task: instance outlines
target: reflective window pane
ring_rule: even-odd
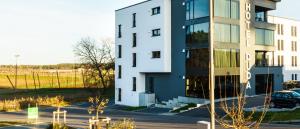
[[[273,30],[261,29],[256,29],[256,44],[259,45],[265,45],[270,46],[274,45],[274,32]]]
[[[197,18],[209,16],[209,0],[194,0],[194,18]]]
[[[273,45],[274,41],[274,31],[270,30],[265,30],[265,45]]]
[[[198,18],[205,17],[209,16],[209,0],[187,0],[186,3],[186,20],[190,20]]]
[[[188,26],[187,25],[186,31],[187,35],[186,36],[186,41],[188,44],[192,44],[196,43],[197,44],[203,44],[208,43],[208,37],[209,27],[209,23],[202,23],[200,24],[196,24]]]
[[[216,68],[221,68],[236,67],[240,67],[240,53],[238,49],[215,49],[214,52],[214,63]]]
[[[215,0],[214,5],[214,16],[226,18],[237,19],[239,19],[239,14],[240,16],[239,12],[240,12],[239,6],[240,8],[239,4],[239,0]]]
[[[239,1],[233,0],[231,2],[231,18],[234,19],[239,19],[240,12],[239,7]]]
[[[230,25],[226,24],[222,24],[216,23],[215,26],[215,41],[220,42],[226,42],[230,43]]]
[[[261,45],[265,44],[264,43],[264,30],[262,29],[256,29],[256,44]]]
[[[240,41],[240,31],[239,26],[235,25],[231,25],[231,42],[234,43],[239,43]]]

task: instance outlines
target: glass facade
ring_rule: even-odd
[[[274,74],[258,74],[256,75],[255,76],[255,84],[256,84],[255,86],[256,94],[266,94],[267,92],[270,93],[274,91]]]
[[[273,46],[274,42],[274,32],[273,30],[261,29],[256,29],[256,44],[259,45]]]
[[[266,12],[256,12],[256,15],[255,20],[259,22],[267,22]]]
[[[239,4],[239,0],[215,0],[214,5],[214,16],[226,18],[235,19],[239,19],[240,12],[239,7],[240,7]]]
[[[214,63],[216,68],[219,68],[240,67],[240,53],[238,49],[215,49],[214,52]]]
[[[215,35],[215,40],[216,42],[231,43],[239,43],[240,41],[240,29],[238,25],[224,24],[219,23],[215,23],[215,32],[214,37]]]
[[[208,48],[204,48],[202,49],[193,49],[189,50],[187,57],[186,67],[189,68],[195,68],[208,70],[209,66],[208,68],[209,57],[208,59],[209,55],[209,51]]]
[[[196,19],[198,18],[205,17],[209,16],[209,0],[187,0],[186,3],[186,20]]]
[[[208,44],[209,23],[203,23],[199,24],[196,24],[187,26],[186,31],[186,43],[191,44],[197,43],[198,44],[204,44],[204,43]]]
[[[240,76],[238,75],[230,75],[226,76],[216,76],[215,79],[215,97],[218,98],[233,97],[237,96],[237,92],[238,94],[240,90]]]
[[[209,84],[209,80],[208,76],[189,76],[188,78],[187,76],[186,83],[186,96],[191,97],[204,98],[208,98],[209,96],[209,90],[208,86]]]

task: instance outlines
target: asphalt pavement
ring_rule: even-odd
[[[163,110],[154,109],[158,111],[151,111],[151,109],[147,109],[143,112],[144,111],[138,111],[136,112],[119,110],[112,104],[107,108],[106,108],[104,113],[101,117],[110,117],[113,121],[120,120],[124,118],[129,118],[134,120],[137,127],[137,129],[197,129],[197,124],[196,126],[197,121],[209,121],[208,110],[202,109],[203,108],[193,110],[188,112],[176,115],[162,115]],[[78,128],[88,128],[88,120],[91,116],[87,111],[87,106],[89,105],[82,103],[84,104],[80,104],[64,108],[61,110],[67,110],[67,125]],[[40,117],[38,121],[42,123],[35,126],[25,126],[9,127],[5,127],[5,129],[31,129],[33,128],[38,129],[42,129],[46,127],[52,120],[52,113],[56,108],[40,108],[40,114],[39,112]],[[0,112],[0,121],[27,121],[26,114],[25,110],[20,112],[12,113],[8,113]],[[261,128],[270,129],[299,129],[300,125],[286,125],[268,124],[264,124]],[[247,106],[252,106],[261,102],[258,98],[253,98],[249,100]]]

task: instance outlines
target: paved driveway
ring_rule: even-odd
[[[208,118],[210,117],[209,110],[208,110],[210,105],[206,105],[190,111],[179,114],[180,116],[184,116],[201,117]],[[258,106],[260,106],[264,105],[264,102],[265,96],[254,96],[256,97],[251,97],[247,98],[245,108],[250,108]],[[216,111],[217,115],[222,116],[226,115],[225,114],[223,111],[220,101],[219,103],[215,103],[216,109]],[[228,104],[228,107],[232,106],[233,103],[236,104],[236,100],[230,100],[225,102]]]
[[[204,117],[197,115],[178,115],[172,116],[155,114],[151,113],[135,112],[131,112],[116,110],[112,108],[107,108],[103,116],[107,116],[112,118],[114,120],[120,120],[124,118],[130,118],[134,120],[136,124],[138,129],[197,129],[196,121],[209,121],[208,117]],[[78,128],[87,128],[87,122],[90,116],[86,110],[86,105],[78,105],[76,106],[72,106],[66,108],[68,112],[67,121],[68,125]],[[26,126],[10,127],[6,127],[6,129],[29,129],[33,128],[40,129],[44,128],[47,123],[52,121],[52,111],[56,109],[53,108],[42,108],[40,112],[40,122],[45,122],[39,126],[33,127],[35,126]],[[0,113],[0,121],[17,120],[22,121],[26,120],[26,112],[19,112],[17,113]],[[266,124],[263,128],[270,129],[298,129],[299,126],[285,125],[270,125]]]

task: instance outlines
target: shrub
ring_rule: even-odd
[[[134,121],[130,119],[123,119],[123,120],[112,123],[108,128],[109,129],[136,129],[136,127]]]
[[[59,96],[55,96],[57,97],[40,97],[36,98],[36,99],[31,97],[27,98],[23,98],[17,99],[16,98],[12,100],[6,100],[0,101],[0,111],[19,111],[22,109],[26,109],[30,103],[31,106],[35,106],[36,104],[46,106],[55,106],[55,107],[59,105],[62,106],[67,106],[68,104],[67,102],[63,100],[63,97]]]
[[[53,124],[49,124],[47,128],[48,129],[75,129],[75,128],[67,126],[68,125],[62,124],[54,124],[54,127]]]
[[[287,90],[295,88],[300,88],[300,83],[297,81],[286,81],[288,82],[284,82],[283,85],[284,86],[283,89]]]
[[[14,99],[15,100],[8,100],[0,101],[0,111],[10,112],[15,111],[20,111],[21,109],[21,108],[20,104],[18,100]]]

